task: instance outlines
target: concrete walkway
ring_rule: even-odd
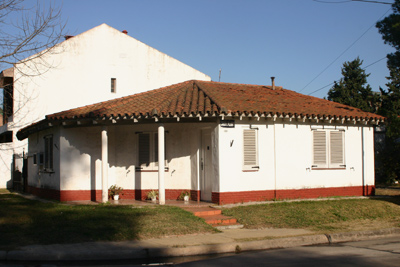
[[[363,240],[382,237],[397,236],[400,238],[400,228],[392,228],[379,230],[325,235],[321,234],[315,235],[310,231],[299,229],[231,229],[215,234],[189,235],[139,241],[109,242],[93,242],[73,244],[35,245],[23,247],[18,250],[4,251],[0,251],[0,261],[47,261],[100,260],[113,260],[142,259],[164,257],[174,257],[211,254],[224,253],[236,253],[244,251],[260,250],[333,243],[351,241]]]

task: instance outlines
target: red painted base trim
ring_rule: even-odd
[[[61,191],[53,189],[39,188],[28,186],[28,193],[38,196],[42,198],[51,199],[62,201],[89,201],[87,200],[96,201],[102,201],[102,190],[63,190]],[[153,190],[146,190],[134,189],[132,190],[124,189],[120,195],[120,199],[127,199],[146,200],[148,192]],[[197,192],[195,190],[181,189],[166,189],[166,200],[177,200],[182,191],[190,191],[193,200],[193,192]],[[157,191],[157,189],[153,189]]]
[[[318,188],[309,189],[275,190],[244,191],[236,192],[212,192],[212,202],[220,205],[237,203],[263,201],[278,199],[299,199],[325,197],[336,196],[359,196],[366,195],[368,196],[375,195],[375,185],[369,185],[364,187],[360,186],[350,187]],[[28,186],[27,188],[27,192],[42,198],[52,199],[62,201],[84,201],[88,200],[95,201],[101,201],[102,195],[102,190],[63,190],[61,191],[53,189],[39,188]],[[200,200],[200,190],[176,189],[166,189],[166,200],[177,200],[182,191],[190,191],[191,200],[197,201]],[[138,189],[134,190],[129,190],[125,189],[120,196],[121,199],[147,200],[147,194],[152,190],[142,190]]]
[[[194,201],[200,201],[200,190],[190,190],[190,199]]]
[[[43,188],[38,188],[31,186],[28,185],[27,188],[27,193],[29,193],[33,195],[35,195],[41,198],[51,199],[58,200],[60,199],[60,192],[59,190]]]
[[[247,202],[266,201],[276,199],[295,199],[316,198],[320,197],[343,196],[359,196],[366,195],[370,196],[375,194],[375,186],[373,185],[362,187],[363,186],[348,187],[339,187],[323,188],[303,189],[281,190],[246,191],[236,192],[212,192],[212,202],[220,205],[227,204],[242,203]]]

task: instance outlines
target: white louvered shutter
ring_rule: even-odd
[[[344,167],[344,132],[340,131],[330,131],[330,166],[331,168],[340,167]]]
[[[326,132],[324,131],[314,131],[313,134],[313,166],[316,167],[327,167],[327,155],[326,136]]]
[[[150,164],[150,133],[140,133],[139,136],[138,146],[139,150],[139,166],[143,168],[144,167],[148,167]]]
[[[256,170],[258,169],[257,152],[257,130],[247,129],[243,131],[243,161],[244,169],[249,170]]]

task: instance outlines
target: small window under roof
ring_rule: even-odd
[[[111,93],[116,93],[116,78],[111,78]]]

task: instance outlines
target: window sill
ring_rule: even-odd
[[[152,170],[140,169],[136,169],[135,172],[158,172],[158,170]],[[165,169],[164,172],[169,172],[169,169]]]
[[[242,172],[257,172],[260,170],[258,169],[254,170],[242,170]]]
[[[53,170],[42,170],[38,172],[48,174],[51,174],[56,172]]]

